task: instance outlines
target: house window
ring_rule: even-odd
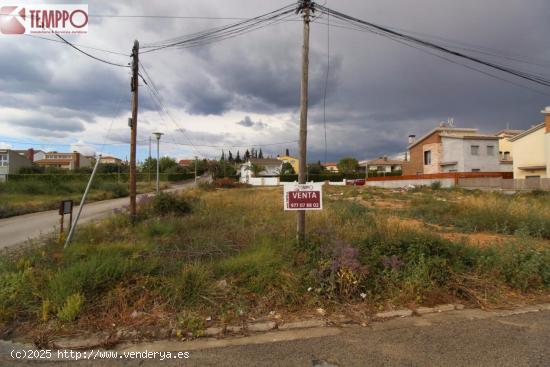
[[[479,154],[479,146],[477,145],[472,145],[471,148],[471,155],[476,156],[480,155]]]
[[[8,155],[6,154],[0,154],[0,167],[7,167],[9,165],[8,162]]]
[[[489,156],[493,156],[494,154],[494,146],[487,146],[487,155]]]
[[[424,164],[426,165],[430,165],[431,163],[431,150],[430,152],[429,150],[424,152]]]
[[[504,160],[510,160],[510,152],[504,152]]]

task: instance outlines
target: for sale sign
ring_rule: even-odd
[[[323,183],[316,183],[304,184],[290,183],[284,185],[284,209],[288,211],[297,210],[322,210],[322,187]]]

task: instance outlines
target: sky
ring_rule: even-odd
[[[384,155],[392,156],[405,150],[409,134],[423,135],[441,122],[453,117],[456,127],[474,127],[483,132],[494,132],[504,128],[525,129],[542,121],[540,110],[550,103],[550,89],[480,67],[509,82],[488,76],[376,35],[344,28],[333,19],[318,16],[311,25],[308,139],[308,161],[336,161],[345,156],[369,159]],[[155,83],[172,119],[159,113],[146,87],[140,86],[138,132],[138,161],[148,156],[149,136],[156,131],[163,132],[161,154],[181,159],[194,157],[219,158],[222,149],[241,152],[252,147],[274,156],[288,150],[297,156],[298,150],[302,25],[297,14],[288,21],[206,46],[182,49],[168,49],[141,55],[140,60]],[[101,153],[125,158],[129,155],[130,69],[106,65],[79,53],[66,45],[22,35],[0,35],[0,147],[65,151],[76,150],[86,154]],[[444,45],[452,45],[479,57],[541,75],[550,75],[550,50],[548,46],[550,2],[542,0],[416,0],[320,0],[328,7],[364,20],[402,30]],[[129,54],[135,38],[143,45],[236,22],[228,19],[109,18],[92,15],[171,15],[220,18],[249,18],[289,5],[290,1],[222,0],[89,1],[90,24],[88,34],[66,37],[73,43]],[[84,49],[92,54],[116,63],[128,64],[129,56]]]

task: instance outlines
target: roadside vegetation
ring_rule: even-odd
[[[4,183],[0,183],[0,218],[4,218],[13,216],[59,208],[59,204],[61,200],[74,200],[76,205],[79,203],[84,192],[87,182],[81,181],[70,181],[56,180],[55,182],[38,179],[19,181],[11,181]],[[88,197],[89,202],[116,198],[128,196],[128,183],[98,180],[98,182],[94,183]],[[148,192],[153,191],[156,187],[154,183],[150,184],[145,182],[140,182],[138,185],[138,192]],[[167,187],[168,183],[162,183],[163,187]]]
[[[485,307],[548,298],[550,287],[550,245],[540,230],[517,230],[503,242],[476,246],[464,240],[452,240],[427,225],[411,227],[405,219],[418,213],[415,206],[432,198],[440,205],[461,197],[456,206],[491,212],[504,205],[518,219],[524,222],[537,215],[547,219],[546,205],[533,195],[518,198],[498,197],[488,194],[426,189],[409,192],[395,192],[365,188],[331,187],[325,189],[325,210],[308,213],[308,242],[302,245],[295,244],[295,214],[283,211],[281,189],[240,187],[219,182],[181,195],[166,194],[141,197],[136,227],[132,227],[125,212],[106,220],[79,228],[71,246],[65,250],[54,241],[0,258],[0,333],[47,335],[68,333],[72,330],[104,331],[133,330],[142,337],[197,336],[209,325],[234,325],[247,320],[315,313],[316,309],[346,313],[359,318],[378,310],[403,306],[456,302]],[[451,212],[440,212],[452,224],[464,215],[453,206]],[[435,222],[438,214],[421,218]],[[500,229],[488,223],[484,228],[494,231]],[[521,210],[528,205],[533,214]],[[400,205],[383,206],[384,201]],[[429,209],[436,204],[424,204]]]

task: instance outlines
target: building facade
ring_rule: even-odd
[[[408,148],[408,154],[409,160],[403,164],[403,175],[431,174],[449,172],[501,172],[499,157],[499,137],[492,135],[480,134],[477,129],[469,128],[458,128],[443,126],[439,126],[417,140],[411,139]]]
[[[541,111],[544,116],[545,121],[520,134],[513,137],[509,140],[512,142],[514,155],[513,164],[514,179],[543,178],[550,178],[549,170],[550,164],[550,107],[546,107],[545,110]]]
[[[56,168],[72,170],[82,168],[92,167],[92,159],[81,154],[77,152],[67,153],[52,152],[44,153],[44,158],[39,160],[35,159],[34,163],[39,166]]]
[[[32,167],[32,162],[26,155],[21,153],[23,151],[19,151],[7,149],[0,149],[0,181],[5,181],[8,174],[14,174],[18,173],[21,168],[26,167]]]
[[[118,158],[111,156],[102,156],[100,162],[102,164],[115,164],[117,165],[122,163],[122,160]]]
[[[359,162],[365,167],[367,172],[375,172],[384,174],[388,173],[392,173],[402,171],[402,167],[404,162],[400,160],[394,160],[390,159],[386,156],[384,156],[377,159]]]
[[[279,176],[281,172],[283,161],[276,159],[259,159],[251,158],[245,163],[241,165],[240,170],[240,181],[243,182],[248,183],[252,177],[260,177]],[[257,167],[261,167],[261,171],[255,174],[254,171],[253,164]]]

